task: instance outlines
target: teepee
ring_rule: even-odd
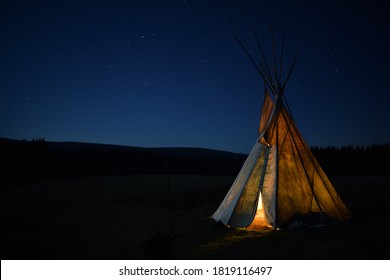
[[[297,52],[286,77],[282,81],[283,39],[279,64],[277,68],[277,63],[274,38],[273,41],[273,67],[272,72],[266,61],[258,36],[254,32],[260,51],[260,58],[257,64],[242,43],[237,39],[239,43],[257,69],[264,81],[265,91],[257,139],[243,166],[234,182],[221,204],[212,217],[216,221],[235,228],[245,228],[249,230],[290,227],[295,224],[318,223],[331,220],[342,221],[349,219],[351,213],[344,204],[312,153],[295,124],[284,94],[285,87],[296,64]]]

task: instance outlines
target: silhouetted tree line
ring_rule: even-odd
[[[205,149],[189,148],[144,148],[82,143],[65,143],[47,142],[40,137],[31,141],[21,141],[6,139],[0,139],[0,149],[2,164],[3,179],[11,181],[67,178],[73,176],[92,175],[164,174],[213,175],[237,175],[247,155]],[[332,147],[315,147],[311,149],[326,173],[331,176],[355,176],[378,175],[390,175],[390,165],[385,163],[390,156],[390,144],[382,144],[384,145]]]
[[[312,151],[326,173],[331,176],[367,176],[386,175],[390,175],[390,165],[388,161],[390,157],[390,144],[374,144],[369,146],[353,146],[351,145],[338,147],[334,146],[324,147],[311,147]]]

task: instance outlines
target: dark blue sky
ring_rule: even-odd
[[[285,92],[297,124],[309,145],[361,145],[390,142],[390,98],[387,79],[390,62],[389,5],[387,1],[119,1],[5,1],[0,8],[0,137],[20,139],[44,138],[49,141],[76,141],[150,147],[202,147],[239,152],[248,152],[256,139],[263,92],[263,82],[235,40],[236,34],[256,56],[257,47],[250,25],[256,28],[262,39],[266,53],[271,56],[270,26],[274,25],[275,35],[280,35],[284,27],[286,33],[285,46],[286,68],[299,45],[298,64]]]

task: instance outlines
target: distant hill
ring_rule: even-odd
[[[91,175],[113,175],[154,174],[211,175],[237,175],[245,160],[247,155],[202,148],[148,148],[113,145],[71,142],[49,142],[42,139],[38,139],[31,141],[0,138],[0,149],[3,179],[12,181],[19,180],[33,180],[63,178],[72,176]],[[330,176],[356,176],[379,175],[390,175],[390,165],[386,163],[390,157],[390,144],[361,147],[350,146],[338,147],[315,147],[311,149],[326,173]]]
[[[6,178],[13,180],[54,178],[61,177],[84,175],[119,175],[142,174],[186,174],[219,175],[236,175],[245,160],[246,155],[201,148],[147,148],[113,145],[70,142],[50,142],[40,139],[31,141],[0,138],[0,152],[2,156],[3,170]]]

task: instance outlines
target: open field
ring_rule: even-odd
[[[217,227],[209,217],[219,205],[234,179],[229,176],[168,176],[164,175],[148,176],[91,176],[77,177],[59,181],[8,183],[0,187],[1,231],[1,259],[194,259],[390,259],[390,232],[388,202],[390,191],[390,177],[334,177],[332,181],[340,195],[353,212],[353,219],[346,223],[314,229],[300,229],[284,231],[248,232]]]

